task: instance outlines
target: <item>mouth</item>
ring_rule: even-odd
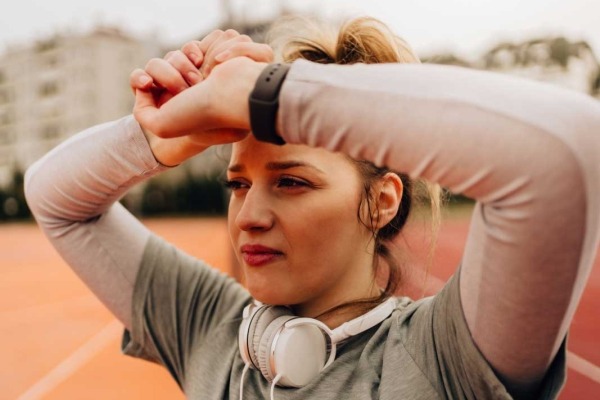
[[[284,256],[284,253],[278,250],[264,246],[255,244],[250,245],[245,245],[240,248],[243,260],[248,265],[256,267],[260,266],[265,265],[278,259]]]

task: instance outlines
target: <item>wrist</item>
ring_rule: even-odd
[[[163,166],[171,168],[179,165],[186,160],[196,155],[210,147],[205,145],[191,144],[188,137],[169,138],[165,139],[159,137],[143,127],[141,127],[153,156],[156,161]]]
[[[258,140],[280,145],[285,144],[285,142],[278,133],[277,127],[278,127],[277,119],[279,104],[279,95],[284,82],[290,67],[289,64],[270,64],[264,68],[258,78],[256,79],[254,88],[250,94],[248,100],[251,129],[254,135]]]

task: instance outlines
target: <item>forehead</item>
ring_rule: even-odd
[[[280,162],[297,161],[310,164],[326,171],[330,168],[352,168],[351,162],[342,154],[328,151],[324,149],[308,147],[310,146],[288,144],[281,146],[257,141],[251,134],[243,140],[232,145],[232,152],[229,166],[235,166],[252,167],[266,165],[272,162]]]

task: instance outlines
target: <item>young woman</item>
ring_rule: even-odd
[[[290,67],[269,65],[271,50],[231,31],[214,33],[132,73],[132,86],[136,92],[135,115],[88,129],[52,151],[30,169],[25,177],[28,200],[40,225],[68,263],[126,326],[123,352],[159,363],[167,367],[189,398],[299,399],[303,398],[462,399],[555,398],[565,379],[565,337],[597,250],[600,216],[600,105],[588,97],[538,83],[459,68],[412,64],[417,58],[382,25],[368,18],[352,21],[331,37],[318,30],[291,40],[277,52]],[[116,202],[132,186],[212,146],[234,142],[227,176],[232,193],[229,214],[231,242],[245,273],[246,289],[156,237]],[[477,200],[464,256],[456,274],[436,296],[416,301],[391,295],[393,284],[381,291],[373,279],[381,257],[394,268],[385,244],[401,230],[410,210],[415,179],[425,179]],[[252,298],[263,303],[288,307],[260,307]]]

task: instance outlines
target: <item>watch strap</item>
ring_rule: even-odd
[[[269,64],[262,72],[256,81],[255,86],[249,97],[250,123],[252,131],[257,140],[282,145],[286,142],[277,134],[276,127],[276,120],[279,103],[279,94],[281,87],[290,68],[289,64],[274,63],[276,64]]]

